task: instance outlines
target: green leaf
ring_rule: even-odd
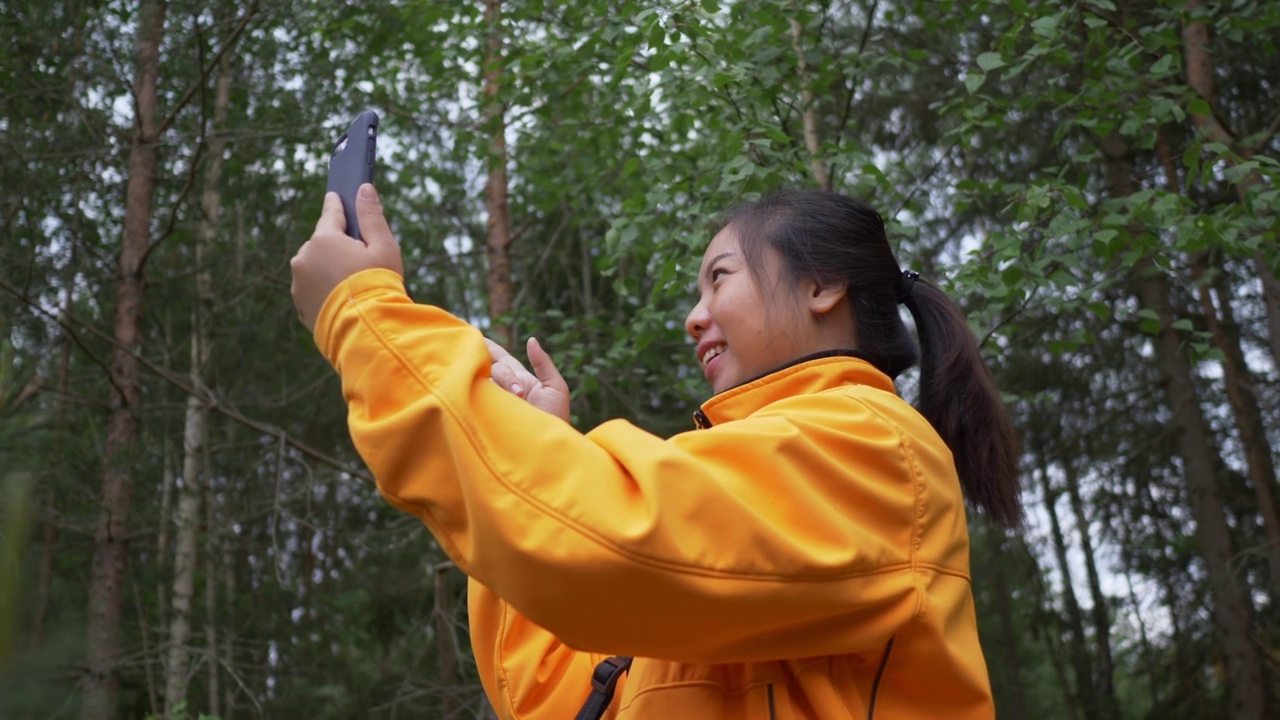
[[[987,52],[980,54],[977,58],[977,63],[980,68],[985,71],[990,71],[1005,66],[1006,64],[1000,54],[995,52]]]
[[[970,95],[974,93],[984,84],[986,77],[985,73],[979,72],[969,72],[965,79],[965,85]]]
[[[1051,37],[1056,33],[1064,13],[1056,13],[1056,14],[1045,16],[1038,18],[1031,23],[1033,29],[1036,34],[1047,38]]]

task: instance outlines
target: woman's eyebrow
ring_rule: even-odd
[[[714,257],[707,263],[703,272],[704,276],[709,274],[719,260],[729,256],[735,255],[735,252],[731,250],[721,253]]]

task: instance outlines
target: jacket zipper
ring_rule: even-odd
[[[702,409],[694,410],[693,416],[694,422],[698,429],[708,429],[713,425]]]
[[[868,720],[874,720],[875,705],[880,684],[882,680],[889,658],[894,643],[895,637],[891,637],[886,646],[881,662],[874,679],[869,702],[868,713]]]

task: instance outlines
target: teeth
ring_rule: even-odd
[[[701,364],[705,367],[712,359],[720,354],[724,351],[725,347],[726,346],[720,345],[708,349],[701,358]]]

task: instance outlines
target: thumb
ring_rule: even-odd
[[[531,337],[527,344],[527,353],[534,373],[542,384],[551,387],[567,392],[568,386],[549,355],[541,346],[536,338]]]
[[[375,188],[370,182],[361,185],[357,193],[356,212],[360,228],[365,241],[371,248],[391,244],[396,242],[387,222]]]
[[[316,228],[317,232],[322,230],[335,231],[340,234],[345,234],[346,228],[346,219],[340,196],[335,192],[330,191],[325,194],[323,201],[323,209]]]

